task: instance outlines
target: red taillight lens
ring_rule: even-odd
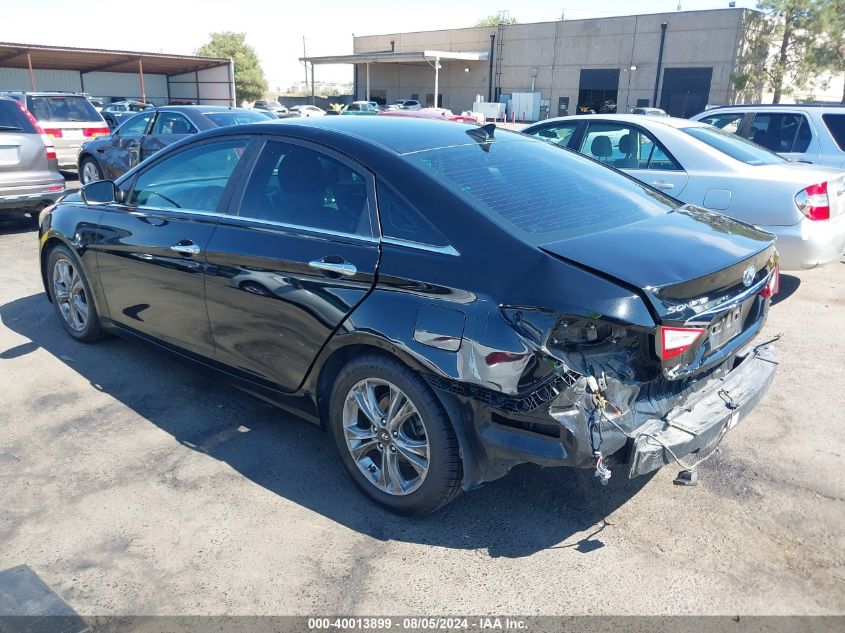
[[[61,129],[55,128],[45,128],[44,133],[55,138],[62,138],[63,134]]]
[[[814,221],[827,220],[830,218],[830,210],[828,194],[828,182],[823,182],[818,184],[812,185],[801,191],[795,197],[795,204],[807,218]]]
[[[770,298],[779,292],[779,280],[780,272],[778,263],[775,268],[766,286],[758,293],[764,298]]]
[[[109,129],[106,127],[98,127],[96,128],[87,128],[83,129],[83,136],[90,138],[95,138],[99,136],[105,136],[109,135]]]
[[[705,330],[704,328],[688,328],[668,327],[660,326],[661,346],[661,356],[664,360],[672,358],[682,354],[686,351],[695,343]]]
[[[38,122],[25,106],[21,102],[17,102],[19,108],[23,114],[32,125],[35,129],[36,133],[41,134],[45,133]]]
[[[49,192],[59,192],[64,190],[64,186],[51,186],[47,188]]]

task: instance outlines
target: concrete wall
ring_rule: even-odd
[[[619,68],[618,111],[635,106],[637,99],[652,99],[657,67],[661,22],[667,22],[663,67],[713,67],[709,103],[725,103],[731,100],[730,74],[734,66],[745,8],[712,10],[514,25],[504,27],[500,87],[501,94],[531,90],[532,74],[536,68],[536,90],[551,101],[551,113],[555,116],[559,96],[570,96],[570,113],[574,113],[577,105],[581,68]],[[470,28],[449,30],[354,37],[354,53],[390,50],[405,51],[437,50],[460,51],[490,51],[490,34],[500,35],[496,28]],[[475,94],[488,95],[488,62],[444,62],[440,81],[444,106],[456,111],[470,108]],[[423,98],[433,91],[434,71],[428,65],[371,64],[370,73],[371,90],[385,89],[388,100],[407,97],[416,92]],[[358,70],[358,98],[364,98],[363,67]]]

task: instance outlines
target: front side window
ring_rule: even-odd
[[[198,131],[183,114],[172,112],[160,112],[155,121],[152,132],[153,135],[167,135],[171,134],[180,135],[192,134]]]
[[[152,112],[144,113],[134,116],[129,119],[114,132],[114,136],[142,136],[146,131],[149,121],[152,116]]]
[[[580,152],[600,161],[620,169],[682,170],[681,168],[668,154],[656,139],[648,133],[638,127],[620,123],[597,122],[590,123],[581,147]]]
[[[551,125],[545,126],[535,131],[529,132],[530,135],[535,136],[541,139],[561,146],[566,147],[578,126],[578,122],[574,121],[562,122]]]
[[[764,148],[746,140],[741,137],[713,127],[688,127],[680,129],[685,133],[732,158],[752,166],[764,165],[781,164],[788,161]]]
[[[710,115],[700,119],[703,122],[728,132],[736,134],[738,131],[744,117],[743,111],[738,113],[723,113]]]
[[[240,216],[323,230],[369,236],[373,234],[370,218],[369,194],[367,180],[364,174],[327,155],[312,149],[279,141],[268,141],[257,160],[245,188],[239,211]]]
[[[528,140],[494,141],[486,146],[475,144],[421,151],[405,156],[407,160],[480,212],[530,243],[538,245],[612,229],[672,211],[679,203],[651,189],[632,178],[605,168],[571,152],[563,152],[550,144]]]
[[[248,139],[232,139],[197,145],[163,159],[144,171],[138,176],[130,197],[129,204],[153,209],[181,209],[210,212],[217,212],[225,189],[248,143]]]

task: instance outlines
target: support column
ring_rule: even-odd
[[[312,60],[311,65],[311,105],[316,105],[315,98],[315,89],[314,68],[314,64]]]
[[[33,92],[37,90],[36,84],[31,58],[31,53],[27,50],[27,57],[29,73],[30,79],[31,89]]]
[[[139,71],[141,94],[141,102],[146,103],[145,85],[144,81],[143,66],[142,60],[140,57],[138,61],[139,65]]]
[[[370,102],[370,64],[366,62],[366,101]]]
[[[231,107],[237,107],[237,103],[235,81],[234,63],[231,58],[228,65],[229,71],[229,80],[230,102]]]
[[[434,100],[434,108],[439,107],[438,103],[439,81],[440,57],[436,57],[434,66],[435,68]]]

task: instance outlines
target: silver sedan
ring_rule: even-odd
[[[759,227],[777,236],[781,267],[787,269],[808,268],[837,259],[845,253],[845,170],[793,163],[745,139],[699,122],[669,117],[646,117],[634,115],[586,115],[547,120],[526,128],[524,132],[579,152],[626,173],[682,201],[716,211]]]

